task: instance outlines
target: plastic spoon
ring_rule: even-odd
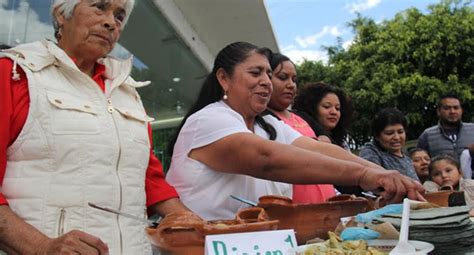
[[[407,197],[403,201],[403,207],[401,225],[399,240],[397,244],[393,250],[389,253],[390,255],[409,254],[414,254],[416,251],[415,247],[408,242],[409,225],[410,211],[410,201]]]

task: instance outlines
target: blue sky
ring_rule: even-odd
[[[342,37],[343,47],[348,47],[353,39],[354,35],[351,29],[346,24],[356,18],[356,12],[359,12],[362,16],[371,18],[378,22],[392,18],[399,12],[414,7],[423,12],[428,12],[427,5],[439,3],[439,0],[344,0],[264,0],[281,52],[290,57],[294,62],[299,62],[304,58],[311,60],[326,60],[327,56],[322,46],[331,46],[337,44],[337,37]]]

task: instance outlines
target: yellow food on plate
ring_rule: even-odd
[[[383,252],[371,247],[368,247],[366,240],[343,241],[334,232],[329,232],[329,239],[325,242],[310,246],[306,249],[302,255],[361,255],[383,255],[388,253]]]

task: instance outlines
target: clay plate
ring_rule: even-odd
[[[343,195],[340,197],[336,197],[330,201],[319,204],[293,204],[290,198],[278,196],[264,196],[259,198],[258,206],[264,208],[271,220],[279,220],[278,229],[294,229],[296,233],[296,237],[298,244],[305,244],[309,240],[318,237],[324,239],[328,238],[327,231],[334,231],[340,221],[340,218],[344,217],[353,216],[359,213],[366,212],[370,206],[368,202],[365,198]]]

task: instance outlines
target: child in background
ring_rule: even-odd
[[[470,179],[464,179],[461,169],[460,164],[451,154],[441,154],[431,159],[431,162],[428,168],[431,179],[422,184],[427,192],[436,192],[445,187],[449,187],[456,191],[463,191],[465,199],[467,205],[471,207],[470,215],[474,216],[474,180]]]
[[[426,181],[423,185],[427,192],[434,192],[438,191],[442,188],[447,187],[452,187],[453,190],[460,190],[460,185],[459,185],[462,180],[462,174],[460,164],[452,155],[448,154],[440,154],[432,159],[430,163],[428,168],[429,170],[430,180]]]
[[[414,169],[422,184],[426,181],[429,180],[429,172],[428,167],[430,163],[431,160],[429,155],[427,151],[421,148],[413,148],[409,150],[409,156],[412,160]]]

